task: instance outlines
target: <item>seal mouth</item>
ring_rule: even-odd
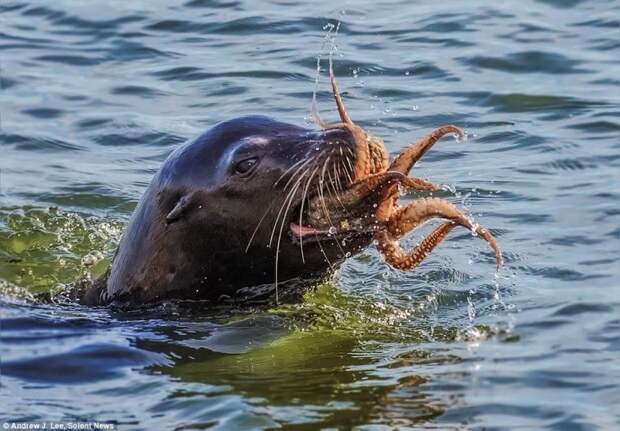
[[[305,201],[299,203],[293,212],[289,224],[290,235],[295,242],[310,242],[326,240],[336,240],[374,233],[380,229],[379,225],[373,212],[359,201],[359,207],[348,207],[336,197],[332,199],[325,199],[319,195],[307,197]]]
[[[289,228],[293,236],[297,238],[297,239],[305,237],[312,235],[328,235],[329,231],[324,230],[316,228],[309,226],[300,225],[290,221]]]
[[[299,202],[292,212],[291,218],[289,221],[289,231],[293,240],[296,242],[324,239],[330,236],[335,236],[338,232],[336,226],[313,226],[310,221],[308,215],[310,204],[313,199],[319,199],[318,196],[314,196],[308,197]]]
[[[288,221],[290,235],[295,242],[316,241],[334,239],[345,239],[355,236],[367,236],[385,228],[385,223],[377,220],[377,208],[382,196],[402,180],[403,174],[398,172],[389,172],[382,175],[376,182],[368,181],[349,184],[342,190],[333,189],[328,193],[329,187],[319,188],[311,196],[302,196],[299,202],[293,209],[291,217]]]
[[[385,222],[380,222],[377,218],[377,209],[385,194],[390,192],[405,176],[399,172],[387,172],[376,177],[374,181],[362,181],[347,185],[344,189],[338,190],[334,188],[329,192],[329,187],[318,188],[313,195],[303,196],[292,212],[292,216],[289,220],[289,232],[295,241],[300,242],[310,239],[316,240],[345,238],[350,236],[369,235],[385,228]]]
[[[302,239],[305,242],[313,242],[315,241],[344,239],[356,236],[360,236],[373,233],[379,230],[379,227],[370,226],[365,230],[341,229],[333,226],[328,229],[315,228],[310,226],[300,225],[292,221],[289,225],[289,230],[294,241],[300,243]]]

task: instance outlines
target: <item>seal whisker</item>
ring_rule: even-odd
[[[346,157],[345,160],[347,163],[349,170],[346,169],[346,165],[345,168],[345,172],[351,184],[353,183],[352,175],[353,171],[354,173],[353,166],[349,157]]]
[[[338,184],[340,192],[344,192],[345,189],[343,185],[342,180],[343,175],[341,169],[342,161],[338,161],[340,162],[334,165],[334,169],[337,173],[336,176],[336,180]]]
[[[325,259],[328,265],[332,271],[333,271],[335,267],[334,266],[331,262],[327,256],[323,247],[320,238],[317,242],[319,246],[319,248]]]
[[[344,191],[340,178],[336,171],[337,165],[338,167],[338,173],[340,173],[339,164],[334,164],[333,167],[335,177],[335,181],[338,186],[336,192],[335,197],[338,201],[343,209],[348,212],[348,210],[344,204],[341,199],[341,194],[345,192]]]
[[[325,199],[323,188],[323,182],[324,181],[320,180],[318,190],[319,201],[320,201],[323,212],[330,226],[335,227],[333,221],[332,221],[326,204]],[[339,241],[336,238],[335,242],[340,250],[344,256],[347,253],[343,249]],[[325,169],[322,170],[322,175],[324,175]]]
[[[327,166],[331,157],[331,155],[329,155],[325,160],[322,167],[320,179],[319,181],[322,188],[323,188],[325,179],[325,174]]]
[[[323,190],[327,190],[328,195],[330,192],[329,188],[332,186],[333,191],[337,193],[333,187],[333,179],[331,179],[331,175],[329,171],[327,169],[328,164],[331,158],[332,154],[330,154],[326,159],[323,165],[321,173],[320,184]],[[330,181],[327,182],[327,185],[325,185],[325,176],[326,172],[328,176],[330,180]],[[332,196],[336,196],[332,193],[331,192]]]
[[[274,200],[268,208],[264,213],[254,230],[246,247],[245,252],[247,253],[256,234],[259,228],[266,216],[272,209],[275,203]],[[285,175],[302,162],[304,162],[304,158],[297,162],[283,174],[282,174],[274,184],[274,187]],[[302,165],[292,176],[292,179],[303,167]],[[285,192],[288,184],[284,186],[283,192]],[[314,159],[312,158],[305,160],[307,162]],[[271,247],[271,239],[268,246]],[[273,232],[272,235],[273,238]]]
[[[287,169],[274,183],[273,187],[275,188],[284,177],[293,170],[301,163],[305,161],[307,161],[307,159],[300,159],[300,160]]]
[[[281,241],[284,225],[286,222],[286,217],[290,209],[295,194],[301,185],[304,176],[308,173],[310,168],[308,168],[299,178],[295,185],[292,189],[287,198],[288,203],[280,224],[280,228],[276,247],[275,264],[275,284],[276,304],[279,305],[278,278],[278,272],[279,254]]]
[[[334,177],[332,177],[332,171],[328,169],[326,169],[327,177],[329,180],[327,183],[328,192],[333,198],[337,198],[338,196],[338,190],[336,186],[336,181]]]
[[[340,192],[342,192],[342,185],[339,178],[337,171],[337,167],[338,163],[336,163],[332,165],[332,169],[334,174],[334,187],[335,185],[337,191]]]
[[[290,185],[295,177],[306,165],[316,159],[316,157],[317,156],[306,159],[303,164],[299,166],[297,170],[293,173],[285,185],[283,189],[284,191]],[[285,173],[282,175],[286,175],[286,171]]]
[[[331,195],[331,196],[335,198],[338,194],[338,192],[335,185],[335,181],[331,174],[331,171],[328,170],[327,173],[329,181],[328,184],[329,191]]]
[[[273,207],[275,203],[275,201],[274,200],[264,213],[255,228],[251,236],[245,249],[245,253],[247,253],[251,245],[260,226],[269,212],[270,212]]]
[[[310,168],[307,168],[298,178],[293,184],[293,185],[287,194],[277,215],[275,219],[268,246],[269,248],[272,246],[273,240],[277,226],[279,220],[286,205],[286,202],[293,196],[296,191],[298,186],[307,172],[308,172]],[[291,177],[294,178],[297,173],[303,168],[301,168]]]
[[[302,226],[303,224],[303,215],[304,205],[311,182],[318,169],[318,166],[316,166],[312,173],[309,176],[303,191],[300,210],[299,215],[299,225]],[[305,263],[305,259],[303,249],[303,235],[299,237],[300,247],[302,262]]]
[[[341,164],[341,160],[340,158],[336,160],[336,161],[332,166],[332,171],[334,179],[334,183],[335,187],[338,192],[338,193],[342,193],[344,191],[341,179],[340,177],[341,175],[339,168],[340,162]]]
[[[330,179],[330,184],[331,182],[333,192],[332,196],[338,201],[343,209],[348,213],[348,210],[342,201],[340,196],[343,191],[342,186],[338,187],[337,184],[340,184],[340,181],[336,173],[336,164],[334,164],[333,167],[335,179],[331,177],[331,172],[328,171],[328,175]]]

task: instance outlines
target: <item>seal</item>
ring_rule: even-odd
[[[281,283],[288,280],[324,278],[343,260],[367,246],[372,241],[372,231],[363,227],[340,232],[314,229],[303,225],[304,205],[317,196],[330,193],[350,181],[356,144],[351,132],[345,128],[311,130],[260,116],[248,116],[220,123],[197,138],[179,147],[169,155],[141,198],[124,233],[109,272],[83,295],[81,302],[90,305],[101,305],[113,302],[139,305],[172,298],[216,301],[223,296],[231,296],[244,287]]]

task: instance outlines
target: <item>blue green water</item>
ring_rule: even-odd
[[[0,419],[17,421],[72,420],[114,422],[121,429],[410,429],[619,429],[620,423],[620,6],[617,1],[539,0],[498,2],[368,1],[330,2],[193,0],[186,2],[106,1],[75,2],[66,0],[29,2],[5,0],[0,6],[0,284],[1,342]],[[347,108],[356,122],[384,139],[392,155],[435,127],[451,122],[468,130],[466,142],[445,139],[423,158],[415,174],[452,187],[445,196],[493,231],[504,251],[506,266],[497,276],[485,243],[457,230],[416,271],[400,272],[387,267],[372,247],[348,261],[332,282],[310,291],[301,303],[264,311],[189,313],[170,304],[151,311],[122,314],[108,310],[32,303],[28,296],[104,272],[134,206],[160,164],[175,147],[219,121],[257,112],[299,125],[308,125],[318,55],[324,60],[331,50]],[[323,118],[336,119],[323,69],[318,97]],[[413,245],[419,234],[404,240]]]

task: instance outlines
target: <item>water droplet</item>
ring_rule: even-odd
[[[467,298],[468,304],[468,315],[470,322],[474,321],[474,320],[476,316],[476,309],[471,297],[469,297]]]

